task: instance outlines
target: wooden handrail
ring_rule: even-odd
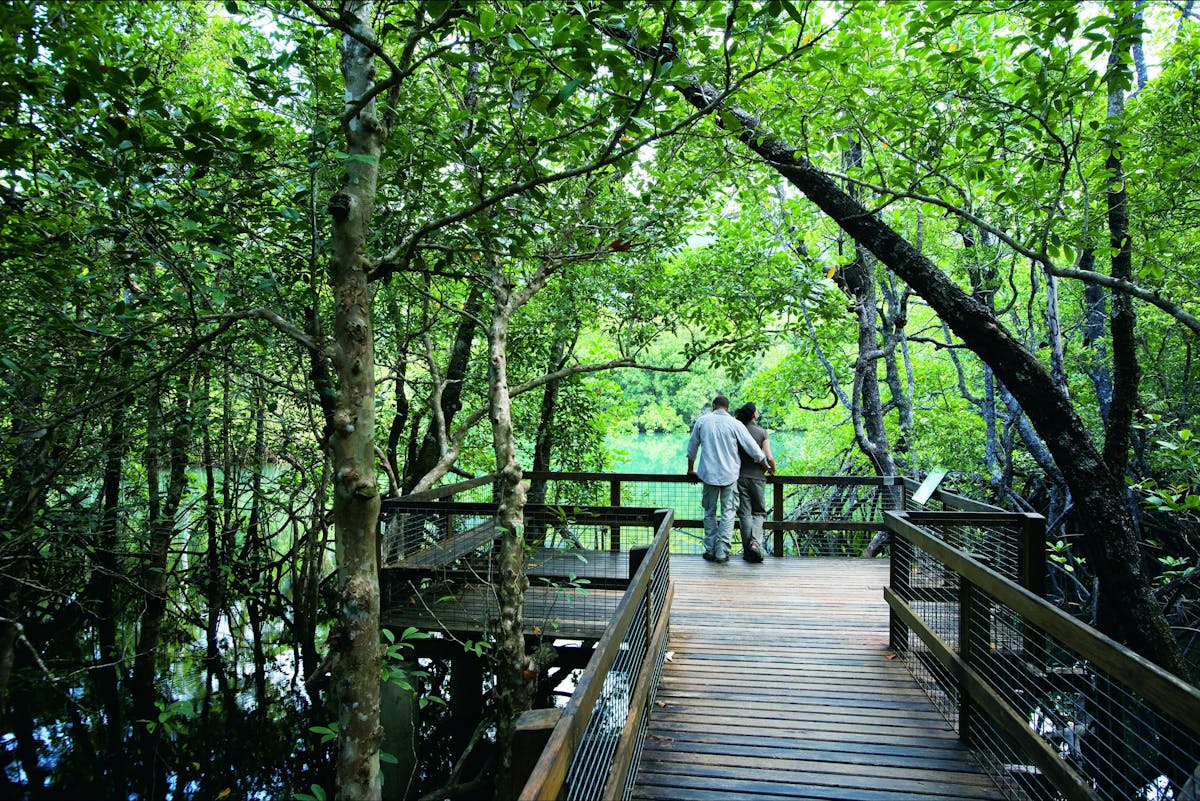
[[[650,586],[655,566],[668,553],[673,517],[673,510],[658,510],[660,520],[648,554],[633,575],[611,623],[598,643],[596,649],[576,687],[519,797],[523,801],[548,801],[559,798],[566,781],[571,760],[580,744],[589,718],[604,687],[606,677],[621,648],[622,643]],[[640,682],[652,681],[653,671],[642,671]],[[664,605],[661,612],[665,617],[669,607]],[[652,642],[648,651],[655,650]],[[662,631],[665,638],[665,625]]]
[[[980,706],[997,725],[1044,774],[1054,779],[1055,788],[1065,792],[1070,801],[1098,801],[1099,797],[1074,770],[1061,759],[1056,750],[1038,736],[1005,700],[947,644],[890,588],[884,588],[884,596],[893,612],[905,626],[918,634],[931,653],[953,678],[964,687],[963,702],[968,698]],[[960,730],[969,724],[960,718]]]
[[[1078,620],[1022,587],[986,567],[965,553],[928,534],[908,520],[906,514],[889,512],[884,515],[889,529],[910,541],[1026,620],[1070,647],[1105,672],[1128,686],[1136,687],[1139,693],[1186,730],[1200,737],[1200,691],[1119,643]]]
[[[966,745],[986,751],[985,764],[1015,748],[1063,798],[1085,800],[1131,796],[1124,791],[1112,793],[1119,781],[1141,782],[1140,775],[1122,775],[1131,760],[1144,760],[1170,782],[1171,789],[1187,795],[1200,753],[1200,690],[1073,617],[917,524],[952,520],[954,515],[888,512],[883,519],[892,533],[893,585],[883,592],[891,611],[892,644],[911,667],[932,658],[951,679],[947,692],[957,691],[959,702],[958,730]],[[1061,680],[1082,679],[1077,691],[1088,708],[1081,728],[1076,714],[1061,725],[1072,728],[1074,737],[1064,737],[1073,760],[1033,722],[1031,709],[1062,694]],[[930,609],[934,623],[926,622],[922,587],[908,581],[909,568],[916,563],[918,550],[925,567],[918,573],[922,583],[940,589],[940,596],[929,599],[944,610]],[[945,620],[945,601],[958,605],[958,616],[949,633],[957,631],[958,651],[946,644],[936,622]],[[908,632],[914,633],[927,651],[910,644]],[[1139,739],[1137,733],[1146,728],[1159,736]],[[992,734],[981,738],[976,733],[991,728]],[[957,598],[946,592],[957,585]]]

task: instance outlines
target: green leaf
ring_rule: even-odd
[[[789,17],[795,22],[803,24],[804,22],[804,18],[796,8],[793,3],[788,0],[782,0],[782,6]]]
[[[496,19],[495,11],[487,5],[482,5],[479,10],[479,27],[482,32],[491,32],[495,25]]]
[[[557,98],[559,102],[565,101],[576,92],[580,85],[584,82],[584,78],[574,78],[557,91]]]

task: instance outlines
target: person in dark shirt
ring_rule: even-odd
[[[764,492],[766,475],[775,471],[775,462],[770,448],[768,432],[758,425],[759,414],[755,403],[749,402],[740,407],[734,414],[735,418],[744,424],[765,458],[762,462],[743,449],[740,454],[741,460],[738,482],[738,502],[737,515],[739,522],[744,560],[755,563],[761,562],[764,554],[763,531],[766,511]]]

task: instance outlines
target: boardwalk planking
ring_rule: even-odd
[[[864,801],[946,801],[1003,798],[899,662],[887,658],[887,607],[882,598],[888,564],[882,560],[769,558],[759,566],[733,560],[723,566],[680,554],[671,559],[676,591],[671,614],[670,659],[665,665],[634,787],[634,798],[703,801],[722,799],[860,799]]]

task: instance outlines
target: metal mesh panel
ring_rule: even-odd
[[[412,504],[396,511],[384,510],[381,514],[381,534],[383,565],[399,562],[423,549],[435,546],[480,525],[491,522],[495,516],[491,510],[480,509],[469,512],[451,512],[445,503]]]
[[[703,529],[699,525],[703,515],[701,504],[701,486],[686,481],[636,480],[604,481],[561,477],[547,482],[547,503],[588,503],[670,509],[674,510],[675,520],[670,547],[676,553],[700,553],[703,549]]]
[[[781,534],[785,554],[812,556],[861,556],[865,547],[882,527],[882,511],[901,508],[904,486],[890,484],[876,477],[774,476],[767,478],[765,531],[769,548],[777,531]],[[546,503],[587,503],[674,509],[675,527],[670,548],[677,554],[699,554],[703,549],[703,512],[701,504],[701,485],[680,476],[641,474],[583,474],[531,473],[535,481],[544,481]],[[740,553],[740,535],[733,536],[734,553]]]
[[[499,607],[494,588],[500,530],[495,525],[491,505],[443,502],[393,504],[383,525],[387,607],[398,623],[456,631],[491,631],[499,621]],[[654,510],[638,508],[565,507],[530,507],[525,513],[525,569],[530,583],[525,595],[524,622],[527,632],[549,636],[600,638],[614,613],[630,580],[629,549],[648,545],[654,537]]]
[[[571,764],[567,779],[568,791],[565,797],[570,801],[590,801],[601,796],[619,739],[630,711],[630,700],[647,650],[645,605],[641,605],[621,644],[619,652],[604,680],[604,684]]]
[[[1057,638],[1035,626],[995,599],[986,596],[978,615],[971,616],[972,638],[987,645],[970,663],[1042,737],[1106,799],[1180,799],[1200,762],[1200,736],[1178,724],[1171,716],[1147,703],[1137,692]]]
[[[668,552],[664,550],[657,562],[650,567],[649,596],[630,600],[638,605],[628,628],[624,630],[616,656],[604,679],[603,687],[586,724],[568,770],[565,798],[569,801],[590,801],[603,795],[625,724],[631,713],[632,698],[639,683],[649,679],[651,691],[657,688],[662,666],[661,655],[648,666],[652,676],[642,677],[650,644],[650,632],[659,618],[666,613],[666,593],[670,578]],[[629,765],[636,765],[643,745],[649,716],[644,708],[637,728],[633,733],[633,753]],[[631,794],[636,772],[630,769],[622,787],[622,797],[628,799]],[[644,702],[647,708],[653,703],[653,691]]]
[[[1102,798],[1110,801],[1197,799],[1196,774],[1200,769],[1200,738],[1191,727],[1180,725],[1167,709],[1150,704],[1139,693],[1052,633],[1031,623],[1010,606],[965,581],[958,573],[907,540],[897,537],[893,545],[893,590],[940,639],[963,658],[973,671]],[[1008,797],[1016,799],[1051,799],[1065,797],[1023,749],[979,707],[962,705],[964,698],[957,683],[916,633],[897,625],[893,645],[919,683],[976,754]],[[951,538],[978,553],[981,545],[975,533],[942,528]]]
[[[898,508],[900,487],[873,484],[807,483],[796,485],[785,485],[783,519],[789,523],[820,523],[809,528],[801,527],[784,531],[784,553],[802,556],[827,556],[860,557],[876,533],[875,526],[880,523],[883,511]],[[837,528],[838,522],[863,524],[856,528]]]
[[[892,545],[892,588],[936,634],[949,647],[956,649],[958,645],[958,583],[956,574],[946,572],[934,558],[900,539]],[[892,643],[893,648],[934,704],[953,727],[958,727],[959,694],[956,683],[948,672],[933,655],[926,643],[914,632],[905,629],[898,641]]]
[[[1019,523],[1006,524],[992,522],[985,525],[953,525],[947,524],[929,527],[936,530],[938,536],[948,544],[969,554],[978,561],[1012,581],[1019,581],[1021,557],[1020,551],[1022,529]]]

